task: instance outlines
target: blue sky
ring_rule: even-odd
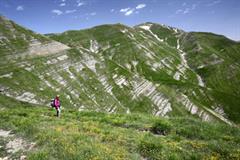
[[[53,33],[62,32],[68,30],[89,28],[97,25],[104,24],[120,23],[132,26],[145,22],[154,22],[176,27],[188,31],[198,31],[213,32],[218,34],[222,34],[234,40],[240,40],[240,0],[0,0],[0,14],[1,14],[28,28],[40,33]]]

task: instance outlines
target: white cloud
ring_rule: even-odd
[[[135,9],[131,9],[129,10],[126,12],[125,11],[125,16],[128,16],[132,14],[132,12],[133,14]]]
[[[128,16],[134,13],[137,14],[140,12],[138,10],[142,9],[147,6],[145,5],[147,4],[140,4],[136,6],[137,7],[131,8],[129,7],[120,9],[120,12],[124,13],[125,16]]]
[[[65,2],[67,0],[62,0],[62,2]]]
[[[95,16],[96,14],[96,12],[94,12],[90,13],[91,16]]]
[[[17,6],[16,10],[19,11],[23,11],[24,10],[24,6],[20,5],[18,6]]]
[[[174,13],[179,14],[183,12],[183,10],[181,9],[179,9]]]
[[[190,9],[189,8],[185,8],[185,10],[181,13],[186,14],[190,12]]]
[[[210,7],[218,4],[221,3],[221,0],[216,0],[212,1],[212,2],[207,4],[208,7]]]
[[[85,3],[79,0],[75,1],[77,2],[77,7],[79,7],[85,5]]]
[[[55,9],[51,11],[53,13],[57,15],[60,15],[64,13],[60,10]]]
[[[75,9],[73,10],[66,10],[65,12],[66,14],[70,14],[76,12],[78,10]]]
[[[176,12],[174,13],[179,14],[187,14],[196,9],[197,5],[198,4],[193,4],[190,6],[189,4],[188,7],[176,10]],[[187,4],[186,3],[186,5],[187,5]],[[183,5],[182,4],[182,6],[183,6]],[[185,6],[185,5],[184,4],[184,6]]]
[[[115,10],[116,9],[111,9],[110,12],[114,12]]]
[[[147,6],[145,5],[147,4],[140,4],[136,6],[136,9],[141,9]]]
[[[84,3],[83,2],[79,2],[77,6],[79,7],[84,5]]]
[[[62,6],[60,7],[65,6],[66,6],[66,3],[62,3],[58,6]]]
[[[124,13],[128,11],[129,10],[130,10],[129,6],[128,8],[124,8],[120,10],[120,12],[124,12]]]
[[[187,5],[187,3],[185,2],[183,3],[182,4],[183,7]]]

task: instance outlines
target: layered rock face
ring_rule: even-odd
[[[0,25],[5,29],[0,31],[0,47],[1,51],[0,72],[0,88],[1,94],[23,101],[36,104],[49,105],[49,100],[57,94],[61,95],[63,107],[75,107],[81,110],[93,110],[114,113],[125,113],[142,112],[152,114],[156,116],[195,116],[207,121],[221,121],[231,124],[240,120],[236,115],[240,113],[239,107],[239,79],[237,78],[240,74],[239,63],[236,59],[239,55],[240,47],[238,43],[221,36],[204,33],[188,33],[181,30],[163,25],[151,23],[145,23],[132,28],[119,24],[98,26],[87,30],[69,31],[59,34],[40,35],[22,27],[2,17]],[[205,43],[208,38],[212,39],[211,43]]]

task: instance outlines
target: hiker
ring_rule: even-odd
[[[60,102],[59,96],[58,94],[54,100],[54,106],[57,112],[57,115],[55,116],[60,117],[60,105],[61,107]]]

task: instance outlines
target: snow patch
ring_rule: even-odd
[[[177,68],[179,71],[180,72],[184,75],[184,74],[186,70],[186,69],[190,69],[191,70],[195,73],[197,77],[198,83],[199,86],[204,87],[205,85],[203,81],[203,80],[200,75],[199,75],[188,66],[187,61],[185,55],[186,57],[186,53],[181,50],[180,47],[180,42],[178,41],[180,41],[178,38],[177,43],[177,48],[180,52],[180,54],[179,54],[181,59],[181,63],[180,66],[179,64]],[[186,78],[185,75],[184,77]]]
[[[152,32],[150,28],[151,28],[152,24],[148,24],[150,25],[146,25],[138,26],[141,28],[145,30],[150,32],[152,36],[153,35],[158,41],[163,42],[164,40],[159,38],[157,35]]]
[[[146,30],[150,30],[151,26],[152,25],[143,25],[139,27],[143,29]]]

